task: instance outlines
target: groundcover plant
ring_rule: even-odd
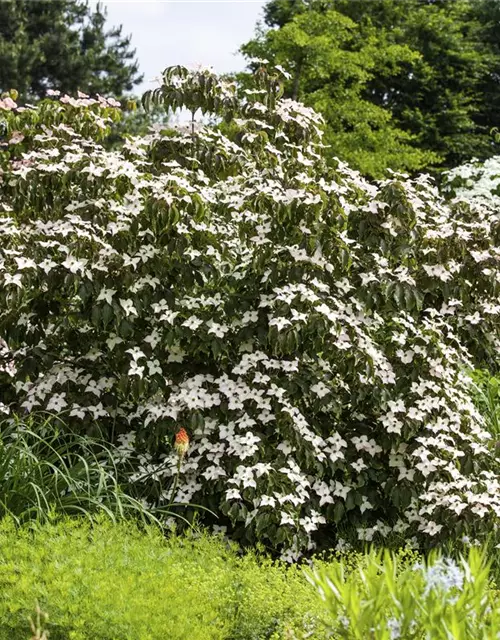
[[[119,446],[120,455],[135,462],[134,482],[157,502],[168,501],[181,462],[173,499],[202,504],[216,511],[238,540],[270,544],[289,560],[338,538],[338,528],[349,526],[361,542],[396,536],[424,544],[466,530],[480,536],[500,514],[500,489],[482,419],[474,407],[466,370],[474,359],[488,365],[499,350],[499,223],[494,210],[444,201],[428,178],[399,176],[373,185],[341,163],[334,169],[323,162],[322,117],[295,101],[280,99],[280,70],[258,69],[254,88],[243,90],[203,69],[192,72],[177,66],[164,71],[162,86],[144,97],[144,103],[187,108],[194,116],[185,131],[154,131],[147,137],[129,139],[121,151],[106,152],[100,144],[110,119],[119,117],[116,103],[102,98],[52,96],[37,107],[18,107],[12,97],[2,99],[0,318],[2,349],[1,395],[3,412],[61,411],[85,433],[95,425]],[[184,427],[190,450],[181,460],[170,442]],[[195,123],[198,108],[216,124]]]

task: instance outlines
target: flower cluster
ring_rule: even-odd
[[[474,206],[484,205],[488,207],[498,207],[500,200],[500,156],[494,156],[482,162],[475,160],[455,168],[447,172],[445,176],[444,190],[455,197],[466,201],[470,203]]]
[[[374,185],[339,162],[335,169],[325,166],[322,153],[320,116],[297,102],[277,99],[274,81],[266,83],[261,68],[258,86],[241,97],[203,70],[203,78],[171,71],[164,76],[169,85],[155,98],[227,113],[231,123],[128,139],[121,151],[106,152],[99,143],[102,121],[115,116],[112,102],[52,99],[35,110],[10,110],[6,122],[23,136],[1,161],[0,244],[0,382],[5,410],[63,412],[84,430],[96,422],[119,446],[120,458],[135,461],[137,486],[158,483],[166,500],[178,467],[178,454],[168,444],[184,424],[190,455],[183,457],[175,500],[214,506],[238,535],[279,545],[289,560],[335,536],[336,525],[349,523],[362,541],[393,533],[418,538],[445,534],[461,520],[497,518],[500,513],[499,479],[489,469],[488,435],[472,402],[466,370],[472,358],[493,359],[500,349],[498,216],[486,206],[477,212],[461,204],[447,204],[427,177],[410,180],[401,175]]]

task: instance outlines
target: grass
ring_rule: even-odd
[[[474,385],[476,403],[486,422],[487,429],[493,437],[497,448],[500,443],[500,378],[496,377],[485,370],[474,370],[471,375]]]
[[[111,518],[138,517],[148,520],[155,520],[156,516],[145,508],[141,502],[125,492],[120,485],[118,470],[115,463],[116,453],[112,446],[99,440],[76,434],[61,428],[61,422],[52,416],[34,415],[24,420],[17,417],[3,421],[0,425],[0,517],[9,515],[19,524],[32,520],[43,522],[62,515],[93,517],[97,514],[104,513]]]

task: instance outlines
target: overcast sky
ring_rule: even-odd
[[[137,89],[138,93],[158,85],[150,82],[166,67],[177,64],[189,65],[200,64],[213,66],[218,73],[244,69],[244,58],[237,53],[239,46],[251,38],[265,2],[261,0],[178,0],[174,1],[156,0],[106,0],[101,3],[107,8],[109,26],[123,24],[123,34],[132,34],[132,44],[136,51],[144,81]]]

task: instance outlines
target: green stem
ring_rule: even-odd
[[[180,472],[182,460],[182,456],[179,456],[178,461],[177,472],[174,481],[174,483],[169,503],[169,505],[173,503],[173,500],[178,483]]]

